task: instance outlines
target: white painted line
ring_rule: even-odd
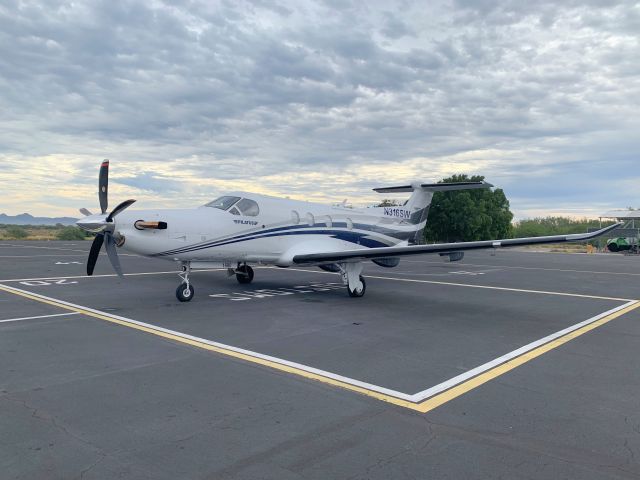
[[[439,384],[417,393],[411,396],[411,401],[415,402],[419,402],[438,394],[498,366],[511,360],[567,334],[599,320],[612,314],[638,303],[638,301],[631,301],[629,302],[571,326],[528,344],[493,360]]]
[[[117,277],[117,274],[104,274],[102,275],[96,275],[88,276],[86,275],[70,276],[42,277],[36,278],[8,279],[0,280],[0,282],[11,282],[56,280],[75,279],[85,279],[100,278]],[[178,274],[177,269],[172,271],[150,272],[124,273],[124,277],[131,276],[157,275],[166,274]],[[193,269],[192,273],[216,271],[228,271],[225,269]]]
[[[17,318],[2,320],[0,320],[0,323],[5,323],[22,321],[27,320],[47,318],[56,317],[69,316],[74,315],[78,315],[81,313],[77,312],[67,312],[69,313],[65,313],[46,315],[27,317]]]
[[[558,272],[573,273],[595,274],[600,275],[632,276],[640,276],[640,273],[611,272],[603,271],[578,270],[570,269],[561,269],[537,267],[511,266],[507,266],[495,264],[491,265],[462,262],[459,266],[487,267],[498,270],[499,269],[510,269],[533,270]],[[407,260],[403,259],[403,263],[413,263],[426,264],[439,265],[446,267],[448,263],[431,261],[427,261]],[[411,274],[411,272],[407,272],[406,273]]]
[[[80,252],[88,254],[89,250],[85,250],[73,249],[57,247],[49,247],[30,245],[26,245],[4,244],[0,244],[0,248],[13,248],[36,249],[43,249],[50,250],[69,251]],[[86,245],[90,245],[89,243]]]
[[[535,341],[439,384],[412,395],[354,379],[291,361],[228,345],[139,321],[57,299],[32,292],[4,285],[5,288],[42,299],[98,314],[103,316],[137,325],[153,330],[166,333],[205,344],[287,366],[383,394],[392,396],[396,398],[417,403],[449,389],[512,359],[513,359],[565,335],[619,311],[636,304],[638,300],[633,300]]]
[[[82,254],[79,253],[75,254],[48,254],[26,255],[0,255],[0,258],[29,258],[52,257],[80,257],[84,255]]]
[[[566,296],[578,298],[584,298],[605,300],[629,302],[635,300],[626,298],[610,297],[581,294],[563,292],[543,291],[539,290],[521,289],[483,285],[467,284],[426,280],[386,277],[367,275],[368,278],[371,278],[400,281],[432,284],[482,289],[489,289],[501,291],[505,291],[523,293],[528,293],[549,295],[556,296]]]
[[[391,277],[387,277],[370,275],[366,275],[366,278],[371,278],[395,281],[421,283],[461,287],[485,289],[523,293],[542,294],[546,295],[559,296],[605,300],[617,301],[624,302],[635,301],[634,299],[611,297],[600,296],[563,292],[544,291],[540,290],[521,289],[484,285],[456,283],[454,282],[446,282],[431,280],[426,280]],[[295,271],[319,274],[329,274],[336,275],[335,273],[318,270],[309,270],[303,269],[287,268],[287,271]],[[278,268],[276,267],[266,267],[269,268]]]
[[[88,255],[88,252],[82,252],[84,253],[68,254],[46,254],[24,255],[0,255],[0,258],[30,258],[53,257],[84,257]],[[139,255],[131,254],[120,253],[117,255],[121,256],[136,257],[148,259],[145,257],[140,257]],[[100,256],[106,256],[106,253],[101,253]]]
[[[356,386],[380,393],[396,397],[400,399],[409,400],[411,396],[401,392],[370,384],[354,379],[275,357],[266,355],[194,336],[181,332],[164,328],[151,324],[112,314],[102,311],[64,301],[32,292],[5,285],[3,285],[4,288],[52,302],[87,311],[107,317],[137,325],[153,330],[166,333],[216,347],[287,366]]]

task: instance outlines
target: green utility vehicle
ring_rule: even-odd
[[[638,238],[628,237],[618,237],[616,238],[612,238],[607,240],[607,249],[611,252],[632,251],[638,253]]]

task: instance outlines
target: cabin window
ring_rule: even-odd
[[[205,205],[207,207],[217,208],[223,210],[227,210],[237,202],[240,200],[240,197],[232,196],[222,196],[217,199],[210,202]]]
[[[248,199],[244,198],[237,203],[234,208],[238,208],[243,215],[248,216],[257,216],[260,210],[258,205],[255,201]]]
[[[307,213],[306,215],[306,219],[309,226],[314,226],[315,222],[315,218],[314,217],[311,213]]]

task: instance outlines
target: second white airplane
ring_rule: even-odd
[[[460,260],[466,250],[483,249],[539,244],[584,241],[602,235],[619,225],[611,225],[593,233],[425,245],[421,243],[430,205],[434,192],[493,187],[487,182],[442,183],[432,184],[417,182],[408,185],[374,189],[380,193],[412,193],[403,206],[364,208],[348,208],[345,204],[332,206],[243,192],[229,193],[199,208],[125,211],[136,200],[126,200],[108,213],[108,179],[109,163],[106,159],[101,165],[99,177],[99,198],[101,213],[94,215],[84,208],[80,211],[87,216],[76,223],[80,228],[97,234],[91,247],[86,274],[92,275],[103,243],[114,270],[122,277],[117,251],[118,247],[143,256],[173,261],[179,265],[181,281],[175,293],[180,302],[190,301],[194,296],[194,288],[189,278],[192,268],[224,267],[242,284],[251,283],[255,275],[251,265],[300,266],[317,266],[327,271],[339,273],[351,297],[362,297],[366,291],[366,282],[362,275],[363,263],[369,260],[381,266],[390,268],[398,265],[403,255],[438,254],[448,256],[453,261]]]

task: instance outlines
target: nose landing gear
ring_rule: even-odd
[[[176,290],[176,295],[177,299],[181,302],[187,302],[191,301],[195,293],[194,287],[190,283],[189,278],[191,271],[191,266],[190,261],[182,264],[182,271],[178,275],[183,281]]]
[[[181,266],[181,270],[178,274],[182,281],[182,283],[176,288],[176,298],[181,302],[188,302],[192,300],[195,294],[195,290],[189,279],[191,271],[191,262],[184,261]],[[239,284],[248,284],[252,282],[254,278],[254,270],[246,264],[242,264],[238,263],[237,269],[229,269],[229,275],[235,275]]]

